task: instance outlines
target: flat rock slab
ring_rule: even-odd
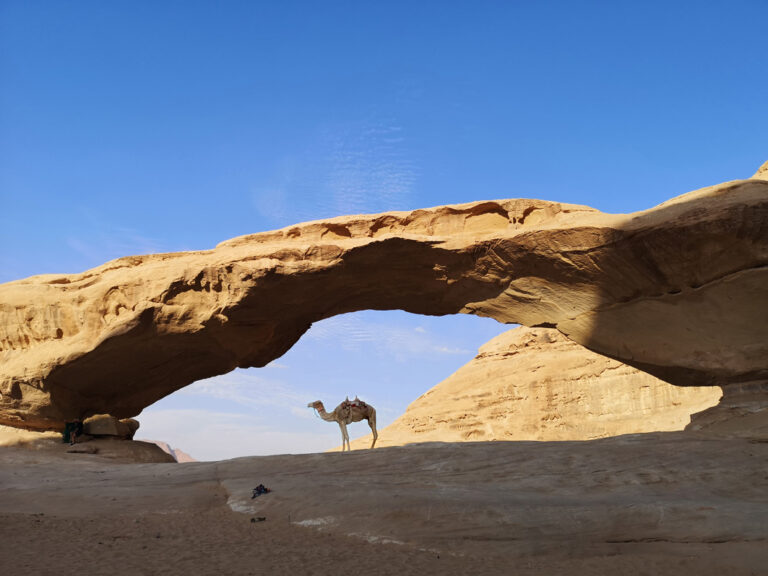
[[[71,573],[96,553],[104,564],[120,561],[123,569],[141,573],[247,574],[255,569],[328,575],[357,566],[372,574],[387,574],[395,566],[399,574],[510,574],[567,574],[759,574],[768,563],[768,493],[764,487],[768,443],[700,437],[689,433],[654,433],[583,442],[540,442],[438,443],[344,453],[242,458],[230,461],[183,464],[116,464],[98,455],[42,457],[38,451],[0,449],[0,547],[5,569],[17,573]],[[263,482],[272,492],[251,500],[253,487]],[[266,522],[250,523],[253,517],[266,517]]]
[[[78,444],[70,445],[66,450],[67,453],[82,454],[94,454],[98,453],[98,448],[94,445],[89,444]]]

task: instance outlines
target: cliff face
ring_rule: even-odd
[[[181,463],[195,462],[198,461],[183,451],[172,447],[167,443],[162,441],[148,440],[144,440],[144,442],[152,443],[158,446],[164,452],[172,457],[176,462]]]
[[[375,215],[344,217],[233,239],[209,251],[125,257],[80,274],[39,276],[0,285],[0,423],[33,429],[58,428],[63,420],[102,412],[125,419],[184,385],[240,367],[263,366],[289,349],[313,322],[341,313],[365,309],[397,309],[432,315],[469,313],[492,317],[502,322],[555,328],[574,341],[679,385],[740,385],[768,378],[768,181],[758,178],[731,182],[689,193],[646,211],[628,215],[608,215],[586,207],[531,200],[506,200]]]
[[[425,441],[446,442],[505,440],[586,440],[624,434],[684,429],[689,423],[691,414],[703,411],[717,404],[722,394],[719,387],[677,387],[624,364],[590,351],[566,338],[554,329],[521,327],[502,334],[484,345],[474,359],[412,403],[404,414],[380,433],[377,446],[393,446]],[[370,447],[370,436],[351,442],[354,448]]]

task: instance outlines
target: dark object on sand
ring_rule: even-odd
[[[250,523],[262,522],[266,520],[266,517],[252,517],[250,521],[252,522]]]
[[[262,494],[266,494],[272,491],[268,488],[266,488],[263,484],[259,484],[256,488],[253,489],[252,499]]]

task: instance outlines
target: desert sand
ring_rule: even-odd
[[[338,453],[241,458],[229,461],[198,463],[134,463],[139,442],[98,440],[99,454],[67,454],[68,446],[52,441],[0,450],[0,554],[5,574],[316,574],[608,574],[764,574],[768,561],[768,442],[759,438],[722,438],[690,432],[664,432],[573,442],[500,442],[434,443]],[[262,482],[273,491],[252,500],[252,489]]]

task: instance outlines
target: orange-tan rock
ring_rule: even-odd
[[[127,439],[132,439],[140,425],[138,421],[134,419],[126,419],[120,420],[107,414],[98,414],[85,419],[83,423],[83,431],[86,435],[97,436],[112,436]]]
[[[735,181],[685,194],[649,210],[628,215],[609,215],[590,208],[535,200],[501,200],[313,222],[230,240],[209,251],[124,257],[80,274],[39,276],[0,285],[0,423],[32,429],[54,429],[67,419],[105,413],[124,419],[187,384],[241,367],[263,366],[287,351],[314,322],[337,314],[365,309],[398,309],[432,315],[469,313],[492,317],[502,322],[555,328],[576,342],[679,385],[739,385],[768,379],[768,184],[764,171],[752,179]]]
[[[722,394],[720,387],[680,387],[669,384],[641,371],[589,350],[573,342],[554,329],[521,327],[504,333],[484,345],[474,359],[413,402],[402,416],[380,432],[377,446],[395,446],[418,442],[446,442],[512,440],[585,440],[625,434],[659,431],[683,430],[690,422],[690,414],[703,411],[717,404]],[[354,448],[368,448],[371,438],[365,437],[351,442]]]

